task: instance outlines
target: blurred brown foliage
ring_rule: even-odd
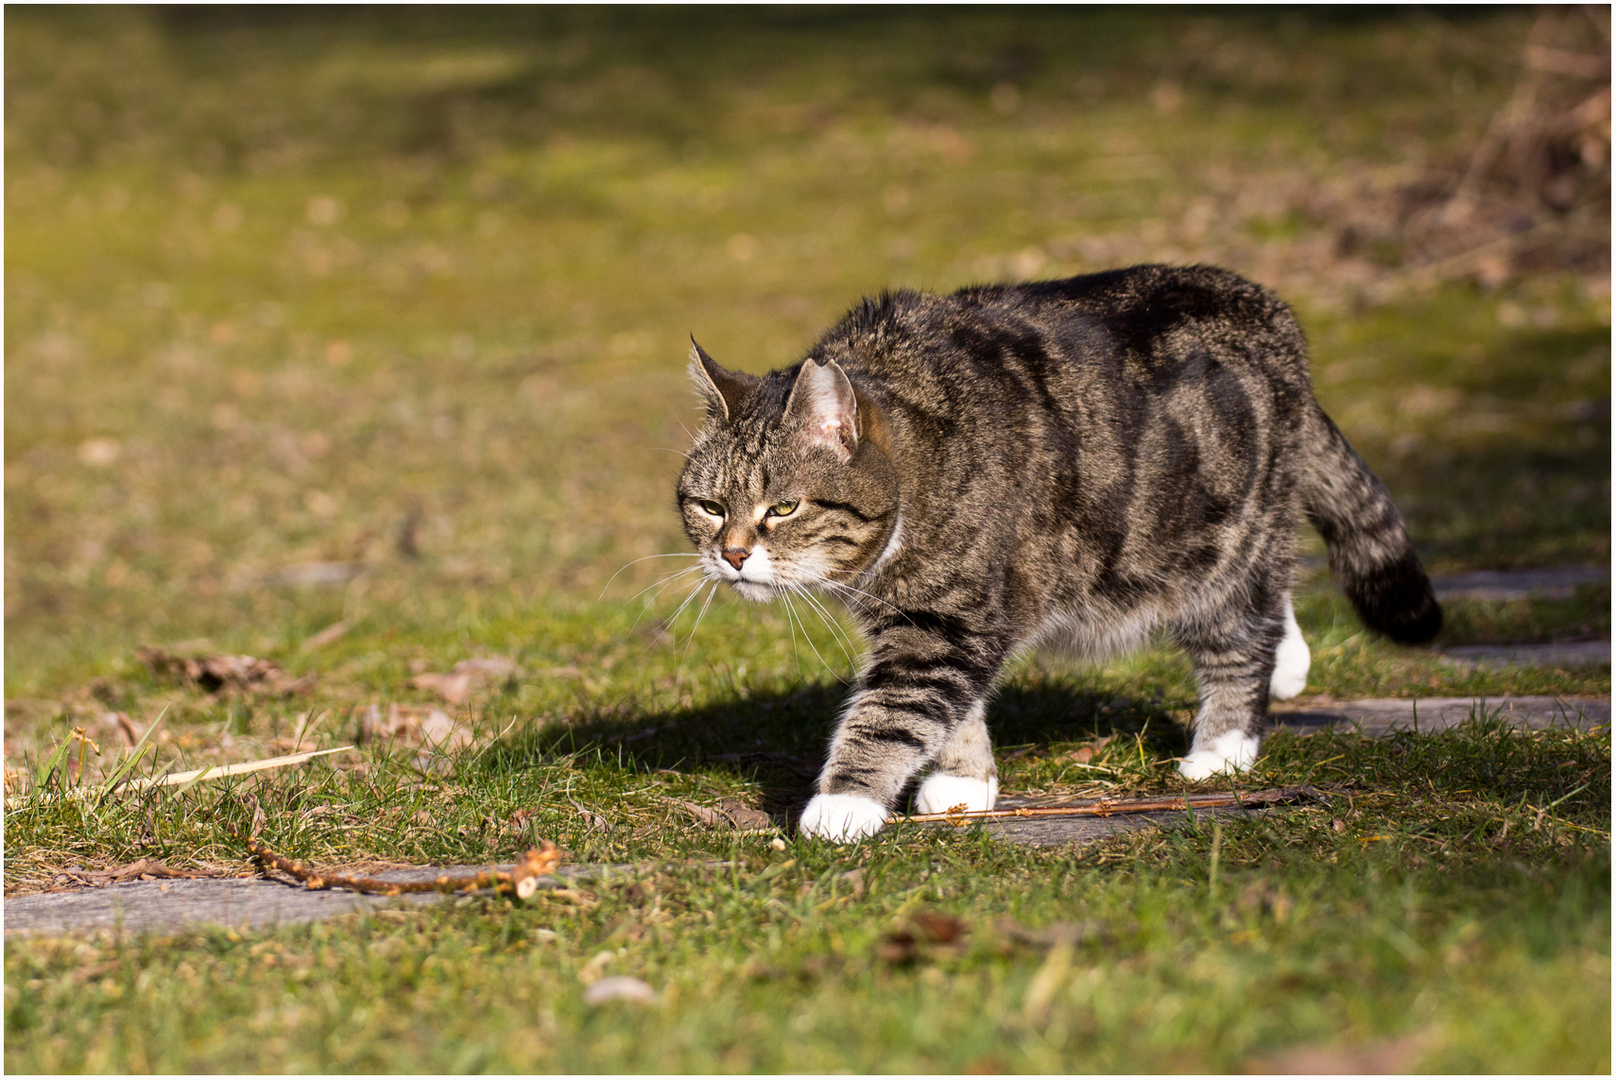
[[[1590,273],[1609,273],[1611,171],[1610,8],[1590,6],[1544,8],[1535,19],[1520,52],[1515,86],[1468,157],[1432,161],[1417,181],[1362,200],[1337,233],[1337,250],[1345,255],[1389,244],[1401,249],[1400,261],[1416,279],[1432,281],[1469,277],[1490,288],[1529,270],[1574,269]]]

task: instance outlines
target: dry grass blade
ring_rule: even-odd
[[[350,745],[324,750],[310,751],[224,766],[208,766],[201,769],[174,773],[159,777],[151,777],[120,781],[117,777],[105,784],[93,787],[83,786],[70,787],[61,792],[41,792],[38,797],[46,801],[62,798],[86,798],[97,795],[162,787],[182,786],[182,791],[205,779],[212,780],[301,764],[314,758],[355,749]],[[8,810],[20,808],[32,795],[7,798],[5,805]],[[130,754],[130,761],[138,755]]]
[[[130,781],[122,787],[127,790],[139,790],[152,787],[187,785],[205,779],[216,779],[301,764],[315,758],[355,749],[351,745],[331,749],[303,752],[255,761],[169,774],[159,778],[144,778]]]

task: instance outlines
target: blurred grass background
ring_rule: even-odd
[[[758,372],[790,361],[860,295],[897,285],[943,290],[985,280],[1065,275],[1148,260],[1219,262],[1276,288],[1296,306],[1312,338],[1319,397],[1397,496],[1428,563],[1440,570],[1609,560],[1609,97],[1607,9],[1349,10],[750,8],[171,8],[10,8],[6,13],[6,692],[9,701],[57,697],[92,676],[129,675],[135,645],[209,638],[221,648],[280,656],[339,618],[371,649],[356,679],[400,665],[407,641],[460,652],[524,637],[536,662],[564,664],[621,636],[623,601],[657,575],[636,565],[596,601],[609,576],[631,558],[685,549],[669,493],[695,412],[682,371],[690,331],[722,362]],[[786,634],[783,618],[748,610],[736,632]]]
[[[562,903],[477,901],[389,919],[127,941],[11,939],[6,947],[6,1056],[24,1070],[626,1070],[1093,1071],[1098,1068],[1303,1071],[1466,1070],[1609,1072],[1609,729],[1518,734],[1484,721],[1441,735],[1272,737],[1250,782],[1330,786],[1345,800],[1055,850],[898,828],[855,850],[710,827],[690,812],[739,807],[783,826],[806,795],[851,666],[830,627],[733,602],[663,630],[682,593],[631,599],[679,560],[630,560],[686,549],[670,493],[696,409],[682,371],[690,332],[721,362],[756,372],[791,361],[858,296],[884,288],[1065,275],[1148,260],[1221,263],[1280,290],[1311,334],[1319,397],[1395,494],[1436,571],[1609,562],[1609,9],[7,7],[6,18],[6,893],[74,886],[76,869],[148,859],[236,874],[248,831],[311,863],[503,861],[541,835],[581,862],[637,862],[636,875]],[[1013,664],[990,715],[1007,791],[1072,796],[1195,790],[1175,773],[1195,695],[1181,656],[1159,649],[1091,671],[1038,655]],[[1371,638],[1330,588],[1316,581],[1297,604],[1315,655],[1309,695],[1609,694],[1609,667],[1477,669]],[[1608,636],[1609,586],[1582,585],[1568,598],[1450,603],[1447,642]],[[151,773],[359,742],[358,751],[167,795],[53,799],[54,787],[106,779],[145,734]],[[964,918],[974,945],[895,967],[879,958],[885,935],[926,905]],[[650,1012],[586,1006],[578,990],[607,954],[664,995]],[[1111,927],[1070,954],[1005,948],[1000,919]]]

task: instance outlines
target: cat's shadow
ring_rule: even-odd
[[[519,760],[550,760],[563,755],[603,754],[639,772],[730,773],[746,776],[759,785],[762,809],[780,826],[794,824],[809,797],[849,688],[837,683],[809,683],[789,692],[766,694],[743,693],[688,708],[582,720],[523,737],[519,746],[506,744]],[[1000,689],[989,704],[988,723],[996,748],[1035,749],[1057,742],[1081,741],[1096,736],[1149,729],[1146,736],[1167,757],[1187,750],[1187,735],[1174,723],[1145,723],[1160,707],[1082,690],[1054,681],[1015,682]],[[907,807],[913,782],[898,803]]]

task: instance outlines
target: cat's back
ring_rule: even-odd
[[[1306,378],[1305,342],[1291,309],[1269,290],[1227,270],[1208,266],[1181,267],[1151,264],[1056,280],[964,289],[948,299],[988,320],[1024,325],[1037,330],[1068,360],[1103,354],[1142,369],[1179,368],[1185,359],[1200,354],[1287,381]]]
[[[1128,372],[1152,382],[1193,375],[1208,358],[1255,377],[1296,389],[1308,387],[1305,340],[1290,308],[1270,291],[1230,271],[1208,266],[1180,267],[1150,264],[1063,279],[1008,285],[973,286],[942,296],[904,290],[865,300],[824,338],[820,348],[846,356],[853,366],[880,377],[904,381],[962,378],[996,381],[995,375],[1056,377],[1077,367],[1120,376]]]

